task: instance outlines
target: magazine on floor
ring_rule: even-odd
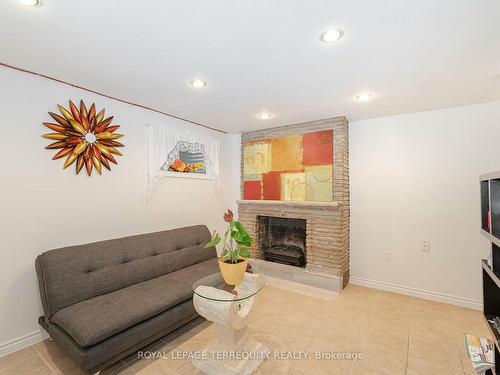
[[[465,342],[467,349],[469,358],[474,369],[478,374],[483,374],[489,369],[493,368],[495,364],[495,358],[494,343],[487,338],[481,337],[475,335],[465,334]]]

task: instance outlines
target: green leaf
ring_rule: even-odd
[[[241,249],[240,247],[239,255],[244,258],[248,258],[250,257],[250,253],[248,248],[244,247],[242,247]]]
[[[236,230],[240,232],[248,235],[247,231],[246,230],[242,224],[238,221],[234,221],[233,224],[233,225],[236,229]]]
[[[221,254],[221,256],[224,262],[225,261],[231,259],[230,253],[228,249],[224,249],[224,250]]]
[[[246,230],[243,226],[239,221],[234,221],[233,223],[235,230],[231,232],[231,236],[239,246],[251,247],[253,241]]]
[[[214,231],[211,239],[204,247],[204,248],[208,248],[213,247],[219,244],[221,240],[220,236],[219,235],[216,231]]]
[[[232,263],[237,263],[237,261],[239,257],[238,251],[236,250],[232,250],[231,253],[231,259]]]

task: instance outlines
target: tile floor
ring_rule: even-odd
[[[310,374],[355,375],[456,375],[475,374],[469,364],[463,341],[464,332],[487,336],[490,335],[479,311],[472,310],[353,285],[349,285],[334,301],[326,301],[267,286],[261,293],[249,327],[255,338],[266,345],[271,351],[306,351],[310,353],[338,351],[349,352],[362,352],[365,357],[356,361],[347,360],[309,359],[301,360],[267,359],[255,374],[279,374],[302,375]],[[103,375],[122,374],[158,375],[169,374],[183,375],[200,373],[191,365],[189,359],[173,359],[168,357],[175,351],[200,350],[215,331],[213,325],[201,319],[171,337],[155,344],[153,348],[166,354],[167,359],[136,360],[136,354],[102,372]],[[45,341],[0,359],[0,375],[25,375],[84,374],[51,342]]]

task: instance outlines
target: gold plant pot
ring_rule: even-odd
[[[238,285],[244,277],[247,266],[248,261],[246,259],[240,258],[243,261],[236,263],[225,263],[221,257],[218,260],[220,270],[223,278],[226,284],[231,285]]]

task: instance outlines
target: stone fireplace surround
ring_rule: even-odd
[[[315,274],[338,277],[340,286],[346,286],[349,280],[349,213],[348,132],[348,123],[345,117],[332,118],[251,132],[242,133],[241,158],[241,195],[243,191],[243,143],[248,141],[268,139],[276,137],[329,129],[333,129],[334,137],[333,192],[333,202],[287,201],[257,200],[238,200],[238,218],[248,230],[250,235],[256,239],[251,250],[251,258],[262,259],[262,254],[258,244],[260,243],[258,223],[258,216],[264,216],[301,219],[306,219],[306,249],[307,259],[306,271]]]

